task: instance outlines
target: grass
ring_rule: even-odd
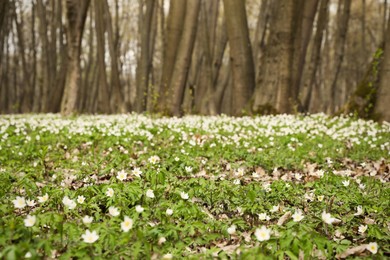
[[[279,116],[232,118],[224,116],[214,117],[155,118],[132,114],[133,115],[61,117],[57,115],[18,115],[0,116],[0,257],[7,259],[33,258],[158,259],[204,258],[279,259],[379,258],[385,258],[390,256],[390,189],[389,185],[390,125],[344,117],[331,118],[321,114],[306,116]],[[85,216],[92,217],[92,223],[87,223]],[[97,232],[88,235],[85,230]]]

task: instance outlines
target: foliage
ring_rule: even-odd
[[[389,213],[389,177],[390,126],[348,117],[330,118],[321,114],[306,116],[292,116],[288,115],[234,118],[223,116],[214,117],[154,118],[134,114],[109,116],[85,116],[62,118],[56,115],[17,115],[0,117],[0,256],[5,259],[36,258],[126,258],[134,259],[165,258],[235,258],[252,259],[265,258],[333,258],[342,252],[359,257],[371,258],[374,253],[380,257],[387,257],[390,250]],[[369,243],[379,251],[364,246],[363,251],[347,249]],[[323,212],[331,213],[331,225],[326,224]],[[303,215],[302,219],[290,217],[294,213]]]

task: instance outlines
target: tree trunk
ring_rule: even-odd
[[[136,104],[135,108],[138,113],[145,111],[146,107],[146,103],[149,84],[149,79],[151,67],[149,55],[150,55],[150,46],[151,28],[154,10],[155,4],[155,0],[146,0],[146,9],[145,14],[140,14],[139,22],[143,25],[140,26],[141,32],[141,40],[140,44],[141,48],[141,53],[140,57],[138,61],[136,72]]]
[[[201,0],[192,0],[187,2],[185,16],[183,26],[183,32],[181,36],[180,43],[178,47],[176,60],[170,83],[171,89],[172,98],[170,104],[170,111],[169,109],[171,115],[180,116],[182,113],[181,106],[183,102],[184,96],[185,87],[187,82],[187,78],[191,61],[197,27],[199,13]]]
[[[177,51],[180,42],[181,36],[183,30],[184,18],[186,10],[186,5],[189,1],[175,0],[171,0],[167,23],[167,33],[166,42],[164,45],[164,52],[163,59],[161,84],[160,88],[158,101],[157,108],[160,112],[164,113],[168,113],[168,107],[169,91],[171,79],[176,59]]]
[[[299,40],[301,41],[299,50],[294,50],[298,53],[295,57],[297,61],[297,67],[296,74],[294,78],[294,88],[298,94],[301,87],[301,83],[303,76],[304,69],[306,64],[306,57],[308,46],[313,30],[313,26],[314,18],[317,12],[319,0],[313,0],[309,1],[305,1],[303,4],[302,27],[301,30],[301,37]],[[299,97],[294,92],[294,97]],[[302,105],[301,101],[299,105]]]
[[[63,97],[61,105],[61,113],[64,115],[69,115],[76,112],[78,93],[80,82],[80,65],[81,43],[84,27],[87,11],[91,0],[66,0],[68,28],[67,40],[68,58],[68,67],[66,76],[66,80]]]
[[[259,113],[271,113],[275,112],[282,113],[288,113],[292,112],[293,105],[295,101],[292,97],[293,62],[294,52],[294,37],[292,25],[293,25],[294,11],[299,10],[296,5],[300,1],[288,1],[278,0],[273,7],[269,40],[263,57],[261,73],[254,96],[253,111]]]
[[[98,111],[96,112],[103,113],[111,113],[110,98],[110,93],[108,84],[107,79],[106,67],[105,62],[105,32],[104,9],[104,5],[103,1],[94,1],[95,11],[95,24],[97,44],[97,57],[98,73],[99,77],[98,82]]]
[[[385,40],[384,55],[380,70],[379,79],[380,79],[377,94],[377,98],[375,106],[375,112],[379,114],[380,120],[390,122],[390,111],[389,107],[390,95],[390,83],[389,85],[390,79],[390,16],[388,20],[386,36]]]
[[[119,72],[118,63],[118,51],[114,33],[112,20],[110,11],[109,10],[109,6],[106,0],[103,1],[105,14],[106,22],[107,35],[109,51],[111,59],[111,77],[110,79],[112,91],[112,97],[113,102],[111,106],[114,112],[122,112],[122,113],[126,111],[124,104],[123,98],[121,92],[121,88]]]
[[[345,45],[348,27],[350,12],[351,4],[351,0],[339,0],[338,18],[336,36],[334,42],[335,55],[334,60],[335,61],[334,68],[334,76],[333,80],[331,84],[330,101],[328,108],[328,111],[333,112],[339,108],[340,104],[336,100],[340,94],[340,87],[338,87],[338,81],[340,73],[342,69],[342,65],[344,57]]]
[[[245,110],[249,108],[248,103],[254,90],[255,82],[255,76],[253,58],[246,14],[245,5],[245,1],[228,0],[224,0],[224,6],[226,18],[226,25],[230,51],[231,68],[233,83],[233,97],[232,102],[234,115],[241,115]]]
[[[326,28],[328,12],[328,6],[329,0],[321,0],[318,14],[316,31],[313,42],[311,51],[311,55],[308,69],[304,71],[303,86],[301,86],[301,94],[302,110],[308,112],[311,101],[314,101],[314,105],[319,102],[317,98],[319,94],[319,89],[315,87],[315,80],[320,61],[321,61],[321,47],[325,28]]]

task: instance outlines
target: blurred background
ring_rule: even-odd
[[[328,114],[353,113],[363,117],[390,121],[389,103],[390,71],[390,43],[389,8],[387,0],[170,0],[0,0],[0,113],[60,113],[67,115],[78,113],[103,113],[146,112],[178,116],[185,114],[213,115],[218,114],[236,115],[308,112],[313,113],[323,112]]]

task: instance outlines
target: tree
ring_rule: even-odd
[[[170,4],[168,17],[167,22],[166,37],[166,41],[164,44],[164,52],[163,59],[161,80],[158,100],[157,105],[157,110],[163,113],[168,113],[169,86],[171,79],[176,59],[177,51],[177,46],[179,45],[183,28],[185,14],[187,1],[184,2],[180,0],[171,0]]]
[[[296,100],[292,88],[293,76],[294,41],[296,26],[294,28],[294,18],[299,10],[299,5],[300,1],[287,1],[279,0],[274,4],[272,14],[269,41],[266,47],[262,62],[261,72],[255,93],[252,109],[256,112],[265,113],[275,112],[284,113],[288,113],[293,110],[293,106]]]
[[[184,98],[184,93],[188,75],[193,50],[195,41],[195,37],[197,28],[197,24],[200,7],[201,0],[193,0],[187,2],[186,7],[186,11],[183,26],[183,30],[177,52],[174,68],[170,82],[170,91],[169,114],[172,115],[178,116],[182,114],[181,106],[183,102]]]
[[[68,54],[68,66],[65,87],[61,107],[61,113],[64,115],[69,115],[75,112],[77,105],[78,91],[80,83],[80,65],[81,43],[87,11],[90,4],[90,0],[66,0],[67,22],[68,26],[67,30]]]
[[[150,43],[152,30],[151,29],[153,16],[155,5],[155,0],[146,0],[146,10],[144,14],[141,13],[143,9],[141,7],[139,22],[141,24],[140,28],[141,38],[140,47],[141,45],[141,54],[137,64],[136,77],[137,86],[136,95],[136,111],[140,113],[144,111],[146,107],[146,94],[148,93],[149,83],[149,76],[151,68],[150,60],[150,49],[151,45]]]
[[[228,0],[224,0],[224,5],[226,20],[226,25],[230,51],[231,70],[233,82],[233,93],[234,93],[232,101],[234,115],[240,115],[245,108],[249,108],[248,103],[253,93],[255,82],[255,77],[253,57],[249,35],[247,19],[244,1]]]
[[[351,0],[339,0],[339,5],[337,13],[337,28],[334,43],[335,54],[334,61],[335,62],[334,67],[334,71],[335,71],[333,80],[330,87],[331,92],[330,93],[330,100],[328,108],[329,111],[334,112],[340,104],[337,101],[338,96],[337,93],[340,88],[337,84],[338,84],[339,75],[342,68],[341,66],[344,59],[345,45],[347,33],[350,14],[351,4]]]
[[[381,120],[385,121],[390,122],[390,111],[389,107],[390,93],[390,84],[389,86],[390,78],[390,16],[388,19],[387,30],[385,38],[384,56],[381,65],[379,77],[379,84],[377,92],[377,98],[375,108],[375,112],[379,114]]]

